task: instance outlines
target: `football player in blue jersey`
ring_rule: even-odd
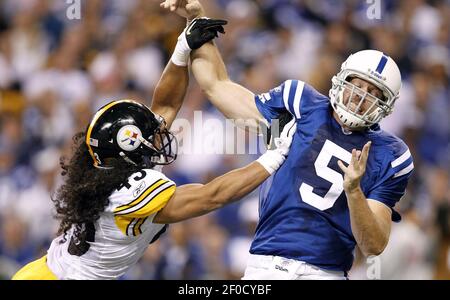
[[[299,80],[288,80],[264,94],[256,95],[244,87],[230,80],[220,54],[212,42],[191,53],[192,73],[214,106],[230,119],[252,119],[255,127],[262,121],[269,124],[287,113],[296,120],[297,126],[289,156],[284,165],[265,182],[260,192],[259,221],[250,250],[251,254],[243,279],[346,279],[353,262],[353,251],[357,245],[365,256],[378,255],[383,252],[389,240],[391,221],[397,222],[401,219],[394,207],[404,194],[409,178],[414,167],[410,151],[402,140],[380,128],[379,121],[391,113],[398,98],[401,85],[401,74],[394,60],[384,53],[374,50],[364,50],[350,55],[342,65],[340,72],[332,78],[332,85],[328,96],[321,94],[308,84]],[[205,16],[198,0],[179,1],[167,0],[161,6],[177,12],[188,12],[195,7],[197,16]]]

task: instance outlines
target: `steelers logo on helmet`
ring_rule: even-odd
[[[138,137],[142,135],[141,131],[137,126],[131,125],[126,125],[121,128],[118,132],[116,140],[120,148],[126,151],[132,151],[136,149],[140,146],[141,142]]]

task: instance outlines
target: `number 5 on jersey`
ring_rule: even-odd
[[[343,191],[343,175],[328,167],[328,165],[333,156],[349,164],[351,160],[351,153],[338,145],[328,140],[326,140],[314,164],[315,169],[317,176],[318,176],[333,184],[332,185],[324,197],[319,196],[313,192],[314,187],[306,183],[301,183],[299,190],[302,200],[312,206],[322,211],[331,208],[342,193]]]

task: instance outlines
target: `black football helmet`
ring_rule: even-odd
[[[171,163],[176,159],[177,153],[177,142],[175,137],[166,127],[164,119],[160,116],[153,113],[147,106],[132,100],[121,100],[110,102],[98,110],[92,119],[86,130],[86,144],[93,161],[94,166],[100,168],[109,168],[108,160],[114,158],[122,158],[129,163],[135,165],[150,168],[156,165],[166,165]]]

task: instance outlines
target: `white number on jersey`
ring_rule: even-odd
[[[343,175],[328,167],[328,165],[333,156],[349,164],[351,160],[351,153],[338,145],[328,140],[326,140],[314,164],[315,169],[318,176],[332,183],[332,185],[324,197],[319,196],[313,192],[313,186],[306,183],[302,183],[299,189],[300,194],[303,201],[316,208],[323,211],[332,207],[343,191]]]

